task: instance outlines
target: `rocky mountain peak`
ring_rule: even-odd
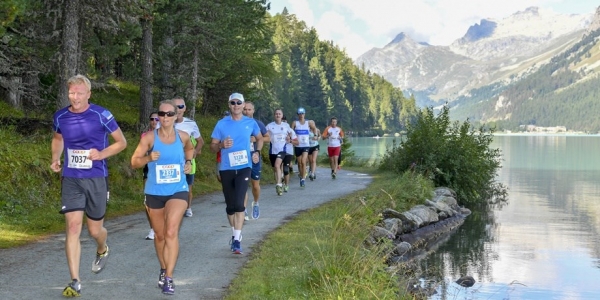
[[[386,48],[392,45],[402,43],[407,43],[412,44],[416,43],[412,38],[405,33],[403,32],[401,32],[390,42],[383,48]]]
[[[513,13],[513,17],[518,18],[525,18],[539,17],[540,15],[540,11],[539,7],[537,7],[533,6],[535,7],[530,7],[524,10],[525,11],[520,11],[514,14]]]
[[[596,11],[593,17],[592,18],[590,25],[587,32],[590,32],[596,30],[600,28],[600,5],[596,10]]]
[[[466,33],[461,42],[472,42],[484,38],[492,36],[496,27],[497,27],[497,23],[492,20],[482,19],[480,24],[475,24],[469,27]]]

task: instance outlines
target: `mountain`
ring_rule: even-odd
[[[402,32],[384,48],[374,48],[359,57],[355,63],[383,76],[394,85],[415,96],[420,106],[448,103],[453,107],[452,114],[484,122],[500,122],[508,126],[516,126],[520,122],[528,123],[533,120],[514,120],[520,113],[521,102],[515,94],[501,96],[511,90],[525,92],[524,83],[530,90],[540,89],[534,93],[526,92],[532,101],[542,94],[548,96],[547,92],[559,90],[597,78],[600,58],[598,47],[594,48],[596,31],[600,28],[600,6],[596,14],[574,15],[562,15],[532,7],[501,20],[485,19],[470,27],[464,36],[448,46],[421,45]],[[554,81],[554,90],[544,85]],[[590,126],[576,125],[588,131]],[[545,119],[540,116],[535,122]],[[492,101],[494,105],[483,105]],[[557,77],[564,81],[557,83]],[[550,126],[561,124],[546,124]]]

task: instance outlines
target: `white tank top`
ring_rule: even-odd
[[[300,122],[299,121],[295,121],[295,129],[294,129],[299,141],[298,147],[310,147],[310,140],[309,135],[310,133],[309,120],[305,120],[305,124],[300,124]]]

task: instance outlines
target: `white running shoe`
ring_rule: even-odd
[[[145,239],[148,240],[154,240],[154,236],[155,234],[153,229],[150,229],[150,230],[148,234]]]
[[[183,216],[187,217],[191,217],[193,216],[193,212],[192,212],[191,208],[188,208],[187,210],[186,208],[185,215]]]

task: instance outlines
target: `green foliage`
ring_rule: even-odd
[[[471,205],[484,203],[503,188],[493,182],[500,164],[501,154],[499,149],[490,149],[489,146],[493,139],[493,130],[485,131],[482,127],[476,132],[468,122],[451,122],[448,107],[444,106],[439,114],[435,116],[432,108],[427,108],[418,118],[414,125],[409,127],[407,131],[407,138],[387,151],[382,160],[379,168],[383,170],[389,170],[401,173],[410,170],[424,175],[432,180],[436,186],[442,186],[454,189],[457,193],[459,202]]]

